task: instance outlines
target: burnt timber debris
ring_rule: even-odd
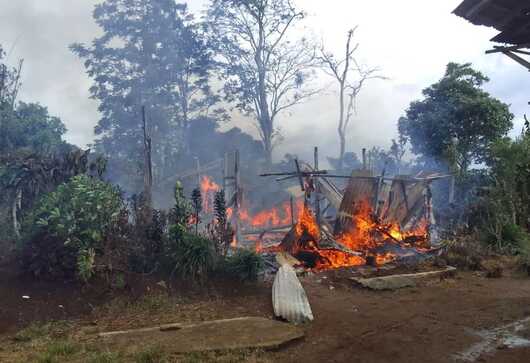
[[[342,258],[350,261],[345,265],[355,265],[364,259],[366,264],[384,263],[383,256],[393,254],[406,256],[420,255],[436,249],[438,241],[432,203],[431,185],[434,181],[447,178],[452,179],[452,175],[446,175],[435,173],[422,173],[412,176],[406,175],[386,176],[384,171],[379,175],[375,175],[372,170],[364,169],[352,171],[351,175],[334,175],[325,170],[318,170],[318,149],[315,148],[315,162],[313,166],[294,159],[294,171],[279,173],[271,172],[260,175],[264,177],[274,176],[279,181],[297,178],[304,195],[303,205],[314,220],[316,224],[311,232],[299,222],[291,227],[278,245],[271,247],[274,252],[284,251],[303,261],[306,266],[312,268],[320,266],[340,267],[341,263],[334,263],[329,256],[339,252],[347,256]],[[359,228],[359,224],[369,225],[368,235],[362,237],[371,241],[362,246],[344,242],[347,237]],[[347,181],[346,187],[342,190],[331,181],[334,177]],[[328,203],[321,211],[319,204],[323,201]],[[266,231],[261,231],[261,238]],[[279,230],[284,231],[285,225]]]

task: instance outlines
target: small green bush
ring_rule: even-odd
[[[498,237],[488,232],[483,238],[483,239],[487,244],[498,252],[512,254],[517,254],[526,248],[526,246],[530,245],[530,235],[521,227],[513,223],[503,224],[500,230],[500,236]]]
[[[256,281],[260,272],[264,266],[264,261],[262,256],[250,250],[239,249],[232,255],[227,257],[225,262],[226,272],[230,275],[242,281]]]
[[[35,274],[59,274],[68,275],[74,272],[80,273],[82,278],[87,279],[93,275],[95,253],[101,253],[104,247],[106,233],[116,222],[123,204],[119,191],[109,184],[85,175],[79,175],[58,187],[56,191],[45,195],[25,221],[25,225],[29,231],[23,242],[24,256],[24,264],[29,271]]]
[[[164,258],[166,260],[165,264],[171,271],[171,275],[176,273],[185,279],[200,283],[204,283],[210,274],[214,269],[216,265],[216,255],[214,246],[212,241],[201,236],[188,233],[181,234],[178,232],[179,239],[171,238],[171,241],[167,247]]]

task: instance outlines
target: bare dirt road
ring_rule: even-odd
[[[496,328],[530,316],[530,282],[528,278],[507,277],[496,279],[488,279],[471,272],[459,272],[456,278],[431,282],[424,286],[391,291],[371,291],[354,286],[352,282],[331,271],[302,278],[315,318],[314,322],[304,327],[306,334],[305,338],[275,351],[260,352],[252,355],[251,361],[275,362],[390,362],[394,363],[427,362],[453,362],[458,355],[482,340],[474,332]],[[95,326],[100,330],[108,330],[149,326],[154,324],[187,321],[198,321],[241,316],[255,316],[272,317],[270,285],[242,286],[235,284],[217,284],[204,291],[193,294],[186,290],[174,291],[173,297],[164,296],[154,302],[138,304],[122,301],[138,299],[138,291],[130,295],[102,294],[98,288],[87,288],[82,293],[76,285],[26,282],[6,273],[0,273],[0,340],[7,344],[0,351],[0,357],[10,357],[10,339],[16,331],[33,321],[51,319],[72,320],[78,332],[87,326]],[[493,340],[491,351],[474,356],[478,362],[530,362],[530,347],[511,349]],[[157,288],[146,283],[141,288],[153,292]],[[20,299],[23,294],[32,296],[27,302]],[[12,347],[13,351],[28,349]],[[530,330],[521,333],[530,336]]]

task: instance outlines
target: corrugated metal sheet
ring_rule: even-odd
[[[424,196],[425,189],[427,188],[427,182],[407,182],[404,176],[393,180],[388,198],[383,209],[382,220],[385,222],[393,222],[397,221],[403,228],[414,217],[421,215],[425,205]]]
[[[277,273],[273,284],[272,295],[273,306],[275,315],[295,324],[303,323],[314,320],[313,314],[305,292],[293,268],[289,264],[285,264],[280,267]]]
[[[370,171],[366,170],[358,170],[352,172],[352,176],[346,189],[338,214],[334,232],[335,235],[341,234],[342,232],[351,230],[353,227],[353,218],[360,203],[365,201],[372,202],[377,189],[377,179],[375,179]]]
[[[530,42],[530,0],[464,0],[454,11],[455,14],[467,20],[476,25],[483,25],[493,27],[502,32],[491,40],[502,43],[521,44]]]
[[[329,180],[323,177],[317,179],[321,192],[335,209],[338,210],[340,207],[341,202],[343,198],[343,195],[339,189]]]

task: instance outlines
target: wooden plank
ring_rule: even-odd
[[[414,287],[419,282],[427,280],[440,279],[454,276],[456,273],[456,268],[449,265],[446,269],[437,271],[432,271],[419,273],[394,275],[370,278],[352,278],[352,280],[364,287],[376,290],[393,290],[405,287]]]

